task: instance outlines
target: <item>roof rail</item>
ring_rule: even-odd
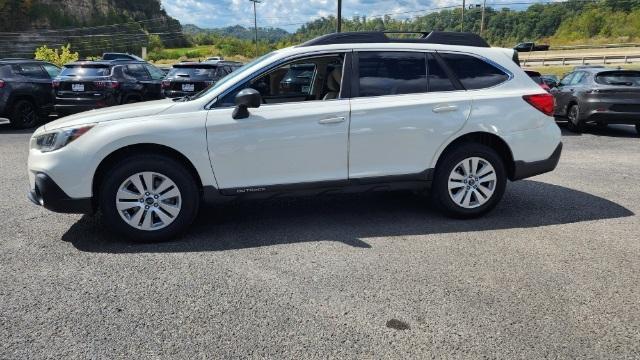
[[[465,32],[444,32],[440,31],[420,32],[376,31],[378,32],[353,32],[333,33],[321,36],[308,41],[300,45],[301,47],[321,45],[359,43],[424,43],[483,47],[491,47],[483,38],[476,34]],[[396,37],[391,37],[386,34],[415,34],[420,36],[410,38]]]

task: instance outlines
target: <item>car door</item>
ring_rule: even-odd
[[[37,106],[39,107],[41,112],[44,113],[51,111],[53,106],[52,97],[52,79],[42,66],[40,63],[26,63],[18,65],[18,73],[28,80],[26,84],[26,92],[34,98]]]
[[[578,72],[572,72],[563,77],[556,88],[551,89],[551,93],[554,95],[555,101],[555,114],[565,116],[567,111],[567,105],[571,96],[571,82]]]
[[[225,192],[238,193],[293,188],[293,184],[300,186],[311,186],[346,181],[348,174],[348,160],[347,156],[349,119],[350,111],[348,96],[344,94],[332,100],[324,100],[328,87],[329,77],[341,79],[346,57],[345,53],[332,53],[294,59],[251,77],[220,98],[209,112],[207,120],[207,136],[212,167],[220,188]],[[235,94],[241,90],[249,87],[261,92],[263,103],[259,108],[251,108],[249,118],[236,119],[232,117]],[[314,68],[311,78],[298,79],[305,82],[293,88],[282,79],[294,68],[309,65]],[[328,74],[328,69],[339,69],[332,72]]]
[[[163,97],[162,88],[162,81],[165,77],[165,73],[161,70],[154,66],[149,64],[145,64],[144,66],[151,78],[148,82],[147,87],[148,85],[148,93],[152,99],[159,99]]]
[[[44,63],[42,66],[48,75],[51,82],[49,83],[51,84],[53,80],[60,74],[61,70],[60,68],[52,64]],[[44,90],[43,99],[47,107],[53,107],[55,100],[55,94],[52,87],[47,86]]]
[[[430,166],[430,161],[445,139],[463,126],[471,110],[471,100],[459,84],[454,83],[445,69],[441,59],[434,53],[407,51],[361,51],[354,58],[354,82],[350,131],[349,166],[349,178],[371,178],[398,175],[422,175]]]

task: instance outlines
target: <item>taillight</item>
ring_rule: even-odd
[[[170,86],[170,81],[168,80],[163,80],[161,84],[161,85],[163,89],[171,87]]]
[[[0,80],[0,88],[4,88],[5,86],[5,82],[2,80]]]
[[[119,82],[115,81],[95,81],[94,84],[95,87],[100,89],[104,89],[108,88],[115,89],[119,87]]]
[[[554,110],[554,105],[555,103],[553,95],[547,93],[542,94],[526,95],[522,96],[524,100],[535,108],[543,113],[548,116],[553,116]]]

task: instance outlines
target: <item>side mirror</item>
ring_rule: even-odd
[[[256,90],[251,88],[247,88],[242,90],[236,95],[235,100],[236,107],[233,112],[232,117],[235,119],[243,119],[249,117],[249,113],[248,108],[257,108],[261,106],[262,100],[260,93]]]

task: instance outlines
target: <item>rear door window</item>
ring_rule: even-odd
[[[560,82],[560,85],[565,86],[570,84],[572,80],[576,73],[570,73],[562,78]]]
[[[429,92],[435,92],[452,91],[456,90],[455,86],[444,69],[441,65],[437,60],[434,54],[428,54],[428,86]]]
[[[585,72],[579,72],[575,73],[569,84],[570,85],[576,85],[581,83],[586,74]]]
[[[159,69],[154,66],[147,64],[144,65],[153,80],[160,80],[164,79],[165,75],[163,71]]]
[[[38,79],[46,79],[50,77],[45,71],[40,64],[22,64],[18,66],[18,70],[20,74],[26,77]]]
[[[54,78],[58,76],[60,73],[61,69],[51,64],[43,64],[43,66],[45,70],[48,74],[50,78]]]
[[[502,70],[482,59],[469,55],[454,53],[439,53],[444,60],[457,77],[466,90],[482,89],[492,87],[508,80],[509,76]]]
[[[126,68],[126,74],[131,76],[137,79],[138,80],[150,80],[151,78],[150,76],[142,64],[129,64]]]
[[[359,76],[359,97],[423,93],[427,92],[428,88],[426,60],[426,53],[416,52],[360,52],[358,56],[359,62],[358,68]]]

